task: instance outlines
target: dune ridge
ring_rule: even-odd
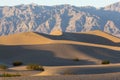
[[[53,43],[60,44],[75,44],[79,45],[90,46],[97,47],[110,49],[120,51],[120,47],[118,46],[113,46],[105,45],[95,44],[82,42],[69,41],[62,40],[58,40],[57,42],[57,40]]]
[[[110,69],[114,69],[113,72],[119,72],[120,70],[119,66],[120,68],[120,64],[110,64],[108,65],[92,65],[78,66],[57,66],[53,67],[52,65],[52,67],[48,66],[50,67],[45,67],[46,70],[43,72],[38,74],[32,75],[35,76],[45,76],[60,75],[68,75],[83,74],[96,74],[100,73],[98,74],[103,73],[109,73],[109,68]],[[106,68],[108,71],[104,71]]]
[[[117,37],[104,32],[99,30],[93,30],[95,31],[82,32],[81,33],[87,34],[98,35],[96,36],[101,36],[110,40],[116,43],[120,43],[120,38]]]
[[[101,74],[105,73],[120,72],[120,58],[119,60],[120,54],[119,55],[120,50],[120,46],[119,43],[120,39],[118,38],[102,32],[100,31],[92,31],[94,32],[80,33],[72,34],[74,33],[58,35],[46,35],[33,32],[22,33],[11,35],[5,36],[1,36],[0,39],[0,53],[1,51],[0,57],[0,61],[1,61],[6,64],[10,65],[12,61],[13,62],[19,60],[25,63],[26,64],[31,63],[35,63],[43,65],[45,67],[45,71],[41,73],[33,75],[34,76],[44,76],[57,75],[76,74],[96,74],[101,73]],[[20,67],[13,67],[8,69],[13,70],[18,70],[18,71],[22,70],[26,70],[24,65]],[[108,60],[112,63],[108,65],[100,65],[102,60]],[[93,40],[90,42],[86,35],[87,35],[92,38],[89,40]],[[74,59],[77,59],[75,58],[81,59],[77,62],[75,62]],[[109,41],[107,44],[104,44],[104,40]],[[98,39],[93,39],[97,37],[96,36],[99,37],[100,35],[100,37],[98,41]],[[97,35],[95,36],[93,38],[92,36],[93,35]],[[98,42],[99,43],[95,43],[94,41]],[[100,39],[101,41],[102,40],[100,43],[99,42]],[[87,34],[85,35],[82,34]],[[85,39],[80,39],[83,38]],[[86,39],[88,40],[83,40]],[[75,40],[74,38],[75,36]]]
[[[34,32],[26,32],[27,33],[12,34],[14,35],[2,36],[0,38],[0,44],[3,45],[33,45],[48,44],[77,44],[79,45],[90,46],[104,48],[115,50],[120,51],[120,47],[119,46],[105,45],[101,44],[97,44],[86,42],[76,41],[66,40],[62,40],[62,37],[61,40],[53,40],[41,34],[38,34]],[[120,39],[118,38],[103,32],[98,30],[94,30],[96,31],[87,32],[83,34],[88,34],[89,36],[89,34],[101,36],[106,38],[116,43],[120,42]],[[60,31],[57,31],[57,33],[60,33]],[[57,35],[54,36],[61,36],[57,34]],[[79,32],[78,34],[80,34]],[[49,36],[51,36],[50,34]],[[98,41],[99,43],[99,40]]]
[[[1,36],[0,39],[0,44],[3,45],[32,45],[37,44],[35,45],[40,44],[47,44],[52,43],[52,40],[49,39],[37,34],[38,33],[31,32],[27,32],[25,33],[21,33],[15,34],[11,35],[13,34],[6,36]]]

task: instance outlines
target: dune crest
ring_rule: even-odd
[[[103,32],[99,30],[95,30],[93,31],[85,32],[81,32],[85,34],[90,34],[100,36],[108,39],[116,43],[120,43],[120,38],[118,38],[114,36],[107,33]]]
[[[22,33],[14,34],[6,36],[1,36],[0,39],[0,44],[5,45],[28,45],[41,44],[48,44],[52,42],[53,41],[49,39],[44,37],[44,36],[38,34],[33,32],[25,32],[27,33]]]
[[[56,31],[53,31],[49,34],[52,35],[56,35],[57,36],[62,35],[62,31],[58,30],[54,30]]]
[[[111,64],[107,65],[88,65],[80,66],[82,65],[76,66],[59,66],[49,67],[45,67],[46,70],[43,72],[38,74],[32,75],[35,76],[46,76],[61,75],[70,75],[81,74],[85,74],[86,72],[86,74],[101,73],[109,73],[110,72],[109,69],[113,69],[113,72],[116,71],[117,73],[116,69],[115,71],[114,69],[118,68],[118,72],[119,72],[119,70],[120,64]],[[105,71],[101,69],[105,69],[106,67],[108,71]],[[98,70],[97,72],[95,71]]]

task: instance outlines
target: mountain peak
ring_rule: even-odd
[[[120,12],[120,2],[118,2],[113,4],[112,4],[105,7],[104,10],[107,10]]]
[[[119,12],[117,15],[115,11],[120,11],[120,7],[118,7],[120,4],[120,3],[113,4],[113,8],[109,7],[110,8],[105,8],[105,10],[97,9],[94,7],[89,6],[83,7],[78,7],[67,4],[62,5],[50,6],[41,6],[34,3],[27,5],[21,5],[10,7],[1,7],[0,10],[0,35],[5,35],[17,33],[22,32],[26,32],[30,31],[42,33],[57,35],[61,35],[63,31],[64,32],[85,32],[95,30],[101,30],[116,36],[120,37],[120,23],[118,23],[120,20],[120,16]],[[107,11],[107,9],[113,9],[113,11]],[[57,30],[60,29],[60,31]]]

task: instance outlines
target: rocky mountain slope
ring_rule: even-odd
[[[8,6],[4,6],[0,7],[0,35],[5,35],[17,33],[22,32],[27,32],[31,31],[43,33],[49,34],[55,31],[68,32],[85,32],[93,30],[101,30],[116,36],[119,37],[120,37],[120,2],[114,4],[98,9],[94,7],[89,6],[83,7],[78,7],[70,5],[65,5],[47,6],[42,6],[34,4],[26,5]]]

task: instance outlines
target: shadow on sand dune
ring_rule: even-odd
[[[64,50],[62,51],[64,52],[65,49],[66,51],[66,46],[62,44],[49,44],[51,45],[47,44],[49,45],[39,45],[23,46],[0,46],[0,61],[1,61],[0,63],[3,63],[10,64],[15,61],[21,61],[26,64],[33,63],[38,63],[42,65],[53,66],[61,66],[65,65],[63,66],[70,65],[82,65],[95,64],[95,62],[93,58],[93,61],[88,61],[87,59],[85,60],[81,60],[77,62],[76,62],[71,59],[65,58],[59,57],[61,56],[56,56],[58,53],[58,55],[61,54],[60,50]],[[76,53],[80,55],[77,57],[81,56],[81,52],[86,55],[88,55],[88,56],[96,59],[103,60],[108,60],[113,63],[119,63],[120,61],[120,52],[118,51],[116,51],[108,49],[92,47],[87,46],[75,45],[67,45],[68,47],[70,46],[76,50],[80,52]],[[75,53],[73,53],[74,51],[71,53],[70,53],[69,49],[67,53],[63,53],[63,54],[62,55],[67,57],[68,56]],[[54,52],[54,47],[57,47],[56,53]],[[51,49],[52,47],[53,49]],[[65,54],[67,55],[64,55]]]
[[[108,49],[95,47],[84,46],[76,45],[72,45],[75,49],[87,55],[100,60],[102,61],[103,60],[108,60],[113,63],[119,63],[120,61],[120,51],[116,51]]]
[[[0,46],[0,60],[1,62],[6,64],[10,64],[15,61],[21,61],[26,64],[35,63],[36,63],[46,66],[61,66],[65,65],[63,66],[68,65],[81,65],[90,64],[94,64],[96,63],[85,60],[81,60],[77,62],[74,61],[69,59],[65,59],[58,57],[56,57],[52,51],[42,50],[38,49],[40,50],[28,49],[26,49],[21,46]],[[39,45],[42,46],[44,45]]]
[[[86,67],[82,68],[84,67],[80,68],[79,67],[77,68],[70,68],[63,70],[66,72],[71,72],[73,74],[100,74],[107,73],[120,72],[120,67],[118,66],[112,66],[108,67],[110,66],[106,67],[102,66],[104,67],[95,67],[89,68],[91,67]]]
[[[73,41],[84,42],[96,44],[100,44],[103,45],[101,44],[105,45],[118,46],[120,46],[120,43],[115,43],[112,41],[108,39],[101,36],[94,35],[90,34],[76,33],[62,33],[64,34],[59,36],[49,35],[38,33],[36,34],[43,35],[45,37],[49,38],[53,40],[66,40]]]

